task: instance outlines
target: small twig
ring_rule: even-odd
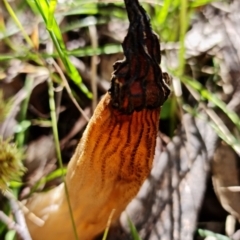
[[[25,215],[28,214],[28,218],[32,221],[35,222],[33,223],[39,226],[43,226],[44,222],[41,218],[37,217],[34,213],[30,212],[28,208],[21,202],[17,200],[13,194],[9,191],[5,191],[4,194],[5,197],[9,199],[13,199],[18,202],[18,204],[20,208],[24,213]]]
[[[21,210],[20,206],[18,202],[14,197],[9,191],[5,191],[7,192],[4,192],[4,196],[9,200],[11,206],[12,212],[16,220],[16,222],[12,220],[9,216],[7,216],[4,212],[0,211],[0,220],[6,224],[8,228],[16,231],[21,238],[21,239],[26,240],[32,240],[27,227],[24,216]]]
[[[70,98],[76,107],[81,113],[86,120],[89,121],[89,117],[86,115],[84,111],[80,106],[72,94],[72,92],[67,80],[58,64],[56,63],[54,59],[51,59],[52,63],[56,70],[59,74],[62,80],[63,80],[64,86]]]
[[[12,212],[13,213],[17,223],[20,226],[21,230],[21,235],[22,239],[26,240],[30,240],[32,239],[28,230],[23,212],[22,212],[18,203],[14,198],[10,198],[9,201],[11,206]]]

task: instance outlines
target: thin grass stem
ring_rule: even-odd
[[[74,219],[72,207],[71,206],[69,194],[65,179],[64,174],[65,171],[64,170],[63,166],[61,153],[59,139],[58,135],[57,122],[57,117],[55,104],[54,97],[54,91],[53,84],[50,78],[48,79],[49,99],[50,113],[51,117],[53,134],[55,143],[56,153],[60,169],[62,170],[62,180],[63,180],[66,197],[69,209],[70,216],[72,223],[75,238],[76,240],[80,239],[78,237],[76,226]]]

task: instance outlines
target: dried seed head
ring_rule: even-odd
[[[7,116],[10,111],[12,104],[12,100],[6,101],[5,99],[4,101],[3,91],[0,90],[0,122],[2,122]]]
[[[8,185],[8,183],[12,180],[19,180],[20,178],[23,174],[25,170],[25,169],[22,162],[23,156],[23,155],[22,151],[17,148],[16,144],[12,143],[11,144],[9,139],[4,141],[1,136],[0,138],[0,189],[4,191],[5,190],[7,189]]]

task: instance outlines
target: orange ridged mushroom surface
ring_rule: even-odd
[[[154,155],[159,122],[160,108],[170,93],[166,80],[167,74],[160,71],[160,46],[157,36],[152,32],[149,20],[144,10],[139,4],[137,0],[124,0],[130,22],[129,30],[123,44],[125,60],[115,63],[111,87],[99,103],[82,137],[70,162],[67,171],[66,182],[78,236],[80,240],[91,240],[105,229],[109,217],[114,208],[115,211],[112,218],[112,222],[118,219],[121,213],[136,194],[150,172]],[[37,194],[30,199],[26,205],[32,213],[44,220],[44,224],[39,226],[31,220],[28,214],[26,218],[30,233],[34,240],[42,239],[46,240],[58,239],[63,240],[74,239],[74,234],[63,184],[48,192]]]

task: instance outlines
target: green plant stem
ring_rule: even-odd
[[[55,143],[57,159],[58,159],[59,166],[62,171],[62,177],[64,185],[65,192],[68,205],[73,228],[75,237],[76,240],[80,239],[78,237],[76,226],[73,215],[72,207],[71,206],[69,194],[68,190],[64,176],[64,168],[63,168],[61,152],[60,147],[58,134],[57,123],[57,119],[55,103],[54,98],[54,91],[53,84],[50,78],[48,79],[49,99],[50,113],[51,117],[53,134]]]
[[[33,84],[33,79],[28,75],[27,74],[25,82],[24,89],[27,93],[27,95],[25,99],[22,103],[21,108],[19,119],[19,124],[22,125],[24,120],[26,120],[27,111],[28,107],[29,99],[30,99],[31,91]],[[25,130],[27,130],[23,128],[17,135],[16,138],[17,145],[21,148],[23,146],[25,139]]]

